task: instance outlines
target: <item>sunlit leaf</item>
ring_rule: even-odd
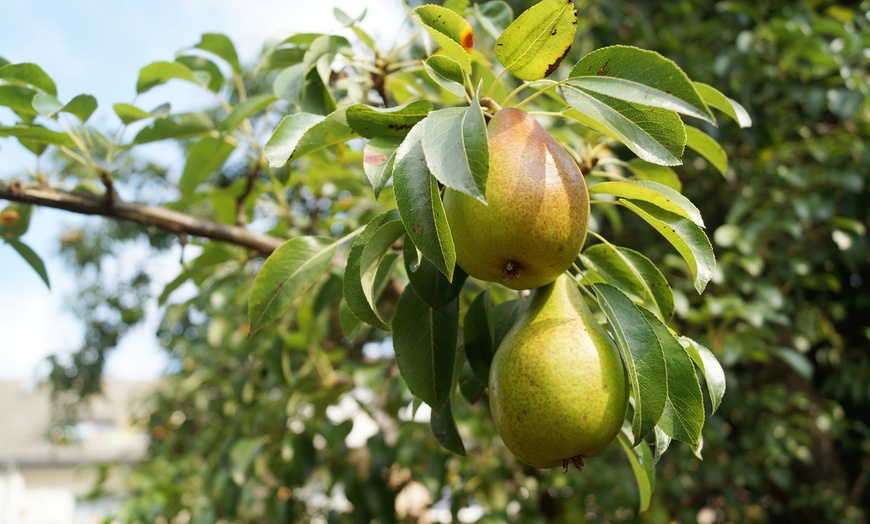
[[[636,104],[574,86],[562,85],[559,90],[565,100],[571,107],[605,128],[614,137],[624,144],[642,159],[659,165],[681,165],[686,140],[685,127],[679,116],[673,111]]]
[[[76,96],[65,105],[60,111],[75,115],[83,124],[87,121],[97,108],[97,99],[91,95],[82,94]]]
[[[139,73],[136,88],[138,94],[146,92],[154,87],[165,83],[173,79],[177,79],[203,85],[191,69],[181,63],[177,62],[158,61],[150,64],[142,68]]]
[[[741,128],[751,127],[752,121],[748,113],[742,105],[726,96],[710,85],[699,82],[694,82],[695,87],[707,104],[723,112],[739,124]]]
[[[568,53],[573,43],[577,21],[577,12],[572,0],[543,0],[522,13],[501,35],[496,42],[495,51],[496,57],[509,71],[522,80],[533,81],[546,77],[556,70],[563,59]]]
[[[50,95],[57,96],[57,89],[55,83],[47,73],[38,65],[31,63],[22,63],[14,64],[10,63],[0,67],[0,80],[30,86],[42,91]]]
[[[470,24],[461,16],[447,8],[432,4],[419,7],[412,12],[412,16],[422,25],[447,56],[459,63],[465,73],[470,74],[471,70],[471,61],[470,54],[474,44],[474,36]]]
[[[347,107],[346,116],[348,125],[357,133],[367,138],[386,137],[404,137],[413,126],[427,116],[432,108],[432,104],[427,100],[416,100],[411,102],[390,108],[377,108],[362,104],[354,104]]]
[[[707,106],[686,74],[672,61],[653,51],[627,46],[617,45],[598,49],[583,57],[571,71],[569,84],[590,92],[595,92],[632,103],[652,106],[689,115],[715,124],[715,120]]]
[[[726,387],[726,383],[724,371],[721,365],[710,350],[688,337],[683,336],[678,339],[688,354],[701,371],[706,383],[708,393],[710,397],[712,410],[711,414],[717,410],[725,393]]]
[[[677,250],[689,266],[693,277],[695,288],[700,294],[712,277],[716,262],[712,247],[708,238],[701,228],[690,220],[678,215],[644,202],[621,199],[620,203],[633,211],[662,234]]]
[[[446,108],[432,112],[425,121],[422,142],[427,164],[431,173],[444,185],[473,197],[485,203],[486,182],[489,168],[488,144],[484,119],[479,104],[475,102],[467,108]]]
[[[596,244],[584,250],[580,257],[581,263],[591,271],[587,276],[591,281],[607,283],[617,288],[655,313],[664,321],[669,321],[674,313],[674,302],[673,293],[668,282],[653,262],[640,253],[627,248],[603,244]]]
[[[202,35],[201,41],[194,47],[209,52],[219,57],[228,63],[236,74],[241,74],[241,69],[237,53],[232,42],[226,35],[215,33],[207,33]]]
[[[434,55],[425,60],[423,63],[424,68],[429,76],[437,83],[446,90],[457,97],[464,97],[465,93],[465,89],[464,85],[465,79],[464,73],[460,64],[451,58],[443,55]]]
[[[701,155],[706,159],[723,175],[727,172],[728,162],[726,153],[720,144],[706,133],[692,126],[686,126],[687,138],[687,146]]]
[[[631,181],[608,181],[593,185],[589,189],[589,194],[607,194],[635,201],[643,201],[680,216],[687,218],[700,227],[704,227],[703,220],[699,211],[692,202],[680,193],[667,186],[655,182],[635,180]]]
[[[214,125],[208,116],[202,113],[183,113],[169,115],[155,119],[151,124],[140,131],[133,140],[134,145],[168,139],[182,139],[205,135],[214,131]]]

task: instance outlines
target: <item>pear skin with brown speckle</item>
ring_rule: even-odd
[[[565,467],[569,464],[582,465],[583,459],[600,451],[618,435],[627,411],[629,396],[629,385],[624,365],[614,341],[596,321],[571,277],[565,273],[553,283],[533,291],[524,313],[504,338],[493,359],[489,379],[489,401],[495,426],[508,449],[523,462],[537,468]]]
[[[496,112],[488,125],[489,169],[485,192],[486,204],[466,194],[446,188],[443,199],[446,216],[452,232],[458,265],[470,275],[483,280],[497,282],[514,289],[530,289],[548,284],[572,265],[584,243],[589,222],[589,196],[583,175],[570,155],[531,115],[517,108],[506,108]]]

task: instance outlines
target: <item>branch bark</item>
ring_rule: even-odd
[[[255,250],[267,256],[285,241],[277,237],[254,233],[243,227],[233,226],[196,218],[182,213],[155,206],[120,201],[116,198],[108,205],[104,198],[87,194],[61,190],[44,185],[12,180],[0,180],[0,199],[20,202],[69,211],[74,213],[103,216],[119,220],[125,220],[159,228],[164,230],[212,239],[237,245]]]

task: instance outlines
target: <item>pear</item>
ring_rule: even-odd
[[[488,125],[489,169],[485,192],[486,204],[466,194],[447,188],[443,200],[446,216],[452,232],[458,265],[470,275],[483,280],[498,282],[514,289],[527,289],[546,285],[572,265],[585,240],[589,217],[589,196],[583,175],[572,158],[552,136],[528,113],[513,107],[496,111]]]
[[[625,368],[613,339],[599,325],[586,305],[573,279],[564,273],[553,284],[533,290],[526,309],[505,337],[494,355],[489,376],[489,401],[495,426],[508,449],[523,462],[537,468],[566,467],[572,463],[581,469],[584,459],[601,450],[617,436],[627,412],[629,389]]]

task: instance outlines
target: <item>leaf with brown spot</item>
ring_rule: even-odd
[[[530,81],[538,80],[553,73],[570,50],[576,30],[577,12],[572,0],[543,0],[520,15],[504,32],[497,41],[495,50],[496,56],[505,67],[520,79]]]

